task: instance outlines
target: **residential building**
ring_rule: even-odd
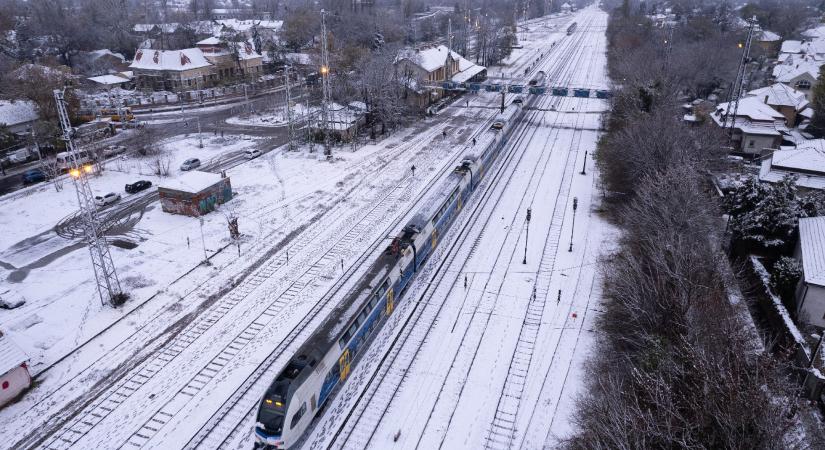
[[[823,62],[808,59],[804,59],[794,63],[792,59],[787,61],[791,64],[780,64],[773,68],[773,76],[775,81],[787,85],[793,89],[805,93],[807,100],[811,101],[813,93],[813,89],[817,83],[819,73],[819,69]]]
[[[755,34],[755,43],[768,54],[772,56],[777,54],[780,49],[782,42],[781,37],[776,33],[766,30],[761,30]]]
[[[454,51],[449,51],[446,46],[440,46],[423,49],[407,50],[397,56],[395,63],[397,74],[408,91],[408,97],[412,105],[423,108],[445,96],[445,91],[441,88],[432,86],[438,83],[452,81],[461,83],[476,81],[483,81],[486,77],[486,68],[475,64],[467,60]]]
[[[164,90],[173,91],[203,87],[211,84],[218,80],[213,68],[213,64],[209,62],[200,49],[194,48],[177,50],[153,50],[141,49],[136,52],[135,57],[130,67],[134,73],[135,83],[138,89],[153,90]]]
[[[255,51],[251,41],[232,43],[224,42],[214,36],[197,42],[197,47],[214,67],[214,71],[217,80],[226,80],[241,76],[260,76],[262,73],[263,59],[262,55]],[[229,50],[234,44],[235,51]]]
[[[0,332],[0,406],[7,404],[13,400],[31,385],[31,378],[27,364],[29,359],[22,349],[7,336]]]
[[[796,291],[796,303],[797,315],[803,322],[820,327],[825,327],[825,217],[800,218],[799,223],[799,239],[794,256],[802,263],[802,276]]]
[[[717,125],[724,127],[733,125],[733,132],[732,139],[734,152],[750,155],[760,155],[770,150],[777,149],[782,142],[783,132],[787,132],[784,115],[764,103],[761,99],[754,97],[745,97],[739,100],[738,109],[731,103],[723,103],[718,105],[716,109],[710,116]]]
[[[0,100],[0,126],[6,126],[11,133],[23,134],[29,132],[33,124],[37,121],[39,117],[36,105],[32,102],[27,100]]]
[[[782,83],[776,83],[772,85],[762,88],[750,91],[746,94],[760,99],[766,104],[781,114],[785,117],[785,122],[788,127],[794,127],[798,125],[802,119],[809,119],[813,116],[813,111],[809,106],[809,102],[804,92],[796,90]]]
[[[760,181],[775,183],[781,181],[784,176],[791,174],[798,176],[797,185],[802,189],[825,189],[825,139],[816,139],[805,141],[797,146],[783,146],[778,150],[773,152],[767,157],[762,160],[759,176]]]

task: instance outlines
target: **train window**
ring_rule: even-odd
[[[384,281],[384,282],[379,289],[379,297],[384,295],[388,288],[388,281]]]
[[[353,323],[348,331],[350,338],[356,334],[358,328],[358,324],[354,323]]]
[[[359,316],[359,323],[363,323],[365,321],[368,314],[368,310],[366,308],[362,310],[360,315]]]
[[[304,402],[301,406],[299,410],[294,414],[291,420],[290,429],[295,428],[295,427],[302,417],[306,410],[306,402]]]
[[[378,302],[380,297],[377,291],[370,301],[369,306],[370,309],[374,309]]]

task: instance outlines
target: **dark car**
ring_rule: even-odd
[[[152,182],[145,180],[141,180],[134,183],[125,185],[125,191],[128,193],[134,193],[139,192],[148,188],[152,186]]]
[[[42,170],[38,169],[31,169],[26,171],[22,175],[22,179],[24,184],[30,184],[46,180],[46,174]]]

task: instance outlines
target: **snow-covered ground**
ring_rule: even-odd
[[[206,215],[202,233],[211,266],[199,265],[204,255],[197,219],[161,213],[156,201],[136,210],[113,237],[138,244],[133,250],[112,246],[113,258],[132,299],[121,310],[101,306],[93,288],[88,253],[79,242],[63,240],[52,231],[55,223],[75,210],[74,190],[69,181],[61,193],[48,184],[0,199],[0,225],[10,232],[0,237],[0,272],[11,295],[26,297],[27,305],[14,311],[0,311],[0,326],[30,353],[38,384],[17,402],[0,411],[0,431],[9,438],[0,447],[113,448],[128,443],[156,448],[176,448],[185,444],[264,361],[276,354],[275,370],[287,360],[291,351],[320,322],[349,284],[429,190],[461,157],[474,132],[486,129],[500,97],[483,93],[447,108],[439,115],[377,143],[357,148],[339,148],[332,163],[317,159],[317,154],[272,149],[266,140],[208,136],[201,150],[194,135],[165,141],[174,177],[182,160],[196,156],[206,163],[221,158],[239,159],[237,153],[251,147],[274,151],[228,170],[236,197],[222,209],[238,213],[244,238],[239,251],[231,246],[223,212]],[[560,289],[572,293],[555,306],[549,302],[537,339],[560,346],[558,360],[542,357],[537,374],[572,370],[575,375],[587,338],[577,345],[570,340],[586,329],[589,294],[605,228],[592,211],[593,164],[585,176],[569,176],[567,166],[579,164],[585,150],[593,152],[603,101],[544,98],[539,106],[556,105],[557,111],[533,111],[514,160],[503,167],[508,175],[490,188],[504,200],[482,204],[491,226],[473,230],[489,241],[484,250],[461,262],[480,269],[471,282],[472,304],[456,307],[454,294],[442,296],[445,309],[456,316],[457,330],[477,330],[479,320],[505,320],[507,333],[468,332],[472,342],[485,343],[484,368],[471,368],[465,381],[484,373],[501,378],[530,295],[523,295],[527,285],[548,274],[546,290]],[[604,83],[604,24],[567,39],[570,59],[546,58],[542,62],[562,81],[578,86]],[[506,67],[517,76],[534,63],[535,55],[552,51],[561,56],[567,17],[528,31]],[[144,160],[111,161],[102,175],[91,180],[95,192],[122,191],[124,184],[142,178],[157,182]],[[569,214],[553,215],[551,204],[559,203],[559,211],[568,211],[570,196],[579,195],[575,251],[568,255],[559,243],[552,270],[545,271],[547,227],[569,233]],[[516,232],[522,220],[524,195],[536,196],[527,265],[510,267],[505,260],[518,253],[520,234],[501,231],[501,224]],[[575,386],[571,383],[529,388],[545,404],[559,404],[565,412]],[[483,418],[454,426],[475,444],[487,428]],[[498,393],[492,385],[475,389],[488,415]],[[232,435],[248,446],[252,424],[240,417]],[[439,281],[439,291],[457,287],[464,268]],[[391,410],[411,410],[400,396],[388,404]],[[591,11],[575,16],[581,23],[587,16],[604,23],[604,14]],[[484,294],[484,279],[495,285],[495,300]],[[387,414],[390,426],[408,425],[398,417]],[[251,398],[269,383],[265,380],[249,389]],[[565,308],[578,313],[579,321],[560,313]],[[461,381],[462,372],[450,372],[445,379]],[[508,258],[493,261],[492,248]],[[433,411],[447,403],[430,399]],[[536,417],[539,426],[557,416]],[[567,422],[561,419],[553,428],[564,431]],[[386,334],[404,331],[387,326]],[[364,364],[356,370],[375,370]]]
[[[540,109],[554,104],[559,112],[543,111],[534,113],[519,137],[512,158],[504,162],[499,179],[489,187],[489,197],[464,209],[467,229],[459,233],[456,226],[442,244],[441,258],[432,259],[408,293],[404,305],[379,335],[314,429],[304,447],[312,448],[550,448],[571,432],[570,415],[584,380],[583,364],[594,343],[593,321],[600,302],[598,262],[612,247],[616,233],[598,214],[599,196],[595,166],[588,162],[585,174],[581,174],[585,151],[592,156],[598,137],[598,115],[573,112],[604,110],[608,105],[599,99],[541,99]],[[605,14],[589,8],[579,15],[579,54],[558,64],[570,66],[559,73],[550,63],[547,70],[571,85],[605,83]],[[524,212],[532,210],[529,232]],[[573,200],[577,205],[573,227]]]

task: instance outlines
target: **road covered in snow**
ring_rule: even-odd
[[[339,448],[552,448],[571,431],[570,414],[584,377],[583,363],[594,339],[593,320],[600,306],[598,260],[609,251],[616,234],[598,215],[599,201],[596,167],[584,156],[593,154],[599,134],[601,114],[608,106],[604,100],[542,97],[527,114],[525,125],[513,135],[514,147],[504,155],[495,175],[476,195],[408,293],[403,305],[378,335],[303,446],[312,449]],[[570,40],[564,41],[543,67],[555,85],[606,87],[606,14],[592,7],[578,14],[579,27]]]
[[[265,389],[298,347],[324,319],[435,186],[471,149],[472,137],[488,129],[502,97],[484,92],[453,103],[440,113],[381,141],[356,148],[338,148],[331,163],[306,150],[288,152],[261,139],[211,135],[201,150],[194,135],[159,142],[170,149],[173,167],[187,157],[234,158],[246,148],[264,148],[266,155],[228,169],[236,197],[221,211],[207,216],[201,232],[197,219],[167,215],[151,205],[123,222],[120,239],[139,244],[135,249],[113,247],[114,259],[133,300],[117,310],[98,305],[83,243],[55,235],[53,225],[74,209],[72,185],[57,193],[47,185],[0,199],[4,211],[0,223],[21,223],[0,242],[3,277],[20,279],[11,288],[30,302],[0,319],[31,356],[37,384],[18,401],[0,410],[1,448],[251,448],[255,409]],[[569,430],[568,415],[592,332],[588,325],[598,304],[597,260],[604,252],[610,231],[598,216],[595,166],[584,155],[594,152],[604,100],[546,97],[536,98],[499,162],[409,292],[308,436],[305,448],[385,446],[465,448],[511,446],[537,448]],[[570,16],[531,22],[505,68],[489,71],[494,78],[545,70],[552,85],[605,89],[605,13],[591,8]],[[96,191],[116,190],[138,176],[157,181],[143,161],[122,161],[91,181]],[[225,233],[228,213],[239,215],[244,239],[237,253]],[[573,37],[563,32],[573,19],[580,23]],[[576,225],[572,228],[574,196],[577,200]],[[533,211],[528,234],[525,211]],[[200,264],[206,251],[212,264]]]

